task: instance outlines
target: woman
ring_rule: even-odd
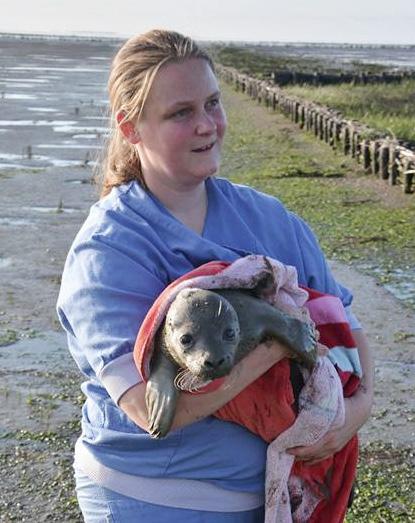
[[[270,348],[262,344],[238,364],[218,391],[198,396],[181,395],[170,435],[162,440],[153,440],[146,431],[145,385],[141,382],[131,357],[137,331],[151,304],[166,285],[188,271],[212,260],[232,261],[250,253],[265,254],[297,268],[300,283],[341,297],[353,326],[363,372],[362,387],[353,398],[346,400],[346,424],[313,447],[292,449],[297,458],[313,462],[340,450],[368,418],[372,401],[372,361],[364,336],[350,310],[351,294],[335,282],[312,232],[302,220],[287,211],[277,199],[212,176],[218,172],[226,119],[211,59],[193,41],[177,33],[156,30],[128,40],[115,57],[109,81],[110,101],[115,124],[104,167],[102,199],[95,204],[71,247],[64,271],[58,305],[59,318],[68,335],[69,350],[88,380],[81,386],[87,398],[83,408],[82,434],[76,446],[75,463],[78,499],[86,521],[138,521],[165,522],[176,518],[182,522],[262,522],[266,443],[243,428],[209,416],[288,353],[285,347],[275,342]],[[359,362],[351,362],[352,371],[359,372]]]

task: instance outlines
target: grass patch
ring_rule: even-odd
[[[362,449],[359,463],[356,494],[353,504],[347,515],[346,523],[365,523],[369,521],[373,523],[393,523],[415,521],[415,460],[413,451],[406,449],[397,449],[385,444],[372,444]]]
[[[14,343],[18,341],[18,332],[12,329],[7,329],[1,332],[0,333],[0,347],[2,346],[6,346]]]
[[[346,118],[359,120],[376,130],[382,132],[386,132],[400,139],[415,144],[415,128],[414,124],[415,114],[415,80],[406,80],[399,84],[356,85],[342,84],[331,86],[288,86],[283,89],[289,94],[334,108],[342,112]]]
[[[9,345],[13,344],[22,339],[29,339],[34,338],[40,336],[40,333],[34,329],[29,328],[22,330],[24,331],[19,332],[13,329],[8,328],[4,330],[0,330],[0,347]]]
[[[326,154],[326,147],[317,147],[314,138],[310,135],[300,135],[297,131],[285,126],[267,129],[258,128],[251,124],[247,112],[229,107],[229,123],[224,151],[222,174],[236,178],[244,183],[250,184],[253,176],[260,174],[261,180],[273,180],[283,178],[301,178],[344,177],[351,168],[351,162],[336,153]],[[241,95],[241,100],[247,110],[252,102]]]

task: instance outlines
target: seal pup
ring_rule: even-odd
[[[150,367],[150,375],[146,389],[146,401],[150,434],[156,438],[165,437],[170,430],[174,415],[179,390],[196,390],[212,380],[227,375],[233,366],[260,343],[268,339],[274,338],[288,347],[292,353],[292,357],[308,368],[313,368],[317,358],[317,335],[315,329],[309,324],[291,316],[274,307],[246,290],[225,289],[212,291],[193,288],[188,288],[179,292],[170,306],[165,319],[156,336],[155,348]]]

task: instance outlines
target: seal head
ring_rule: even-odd
[[[234,308],[227,299],[216,293],[199,289],[185,289],[178,294],[167,313],[163,331],[165,353],[180,367],[201,378],[209,380],[221,377],[229,373],[233,366],[237,349],[240,341],[240,330],[238,316]]]

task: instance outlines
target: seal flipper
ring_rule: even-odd
[[[292,317],[276,308],[272,308],[273,310],[270,316],[268,325],[266,329],[266,335],[275,338],[288,346],[293,352],[294,358],[306,367],[311,370],[317,362],[317,345],[318,333],[312,324],[304,322],[299,319]]]
[[[148,430],[150,435],[155,438],[161,438],[166,436],[170,430],[175,414],[177,398],[179,393],[174,384],[174,379],[177,372],[177,366],[171,361],[160,351],[156,351],[153,357],[152,366],[150,377],[147,383],[145,396],[147,409],[148,423]]]

